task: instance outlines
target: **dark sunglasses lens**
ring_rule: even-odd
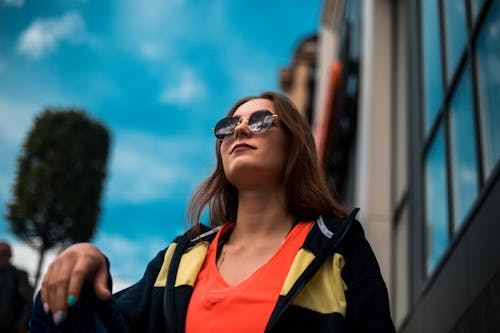
[[[266,110],[261,110],[253,113],[250,117],[248,122],[248,126],[251,131],[255,133],[258,133],[264,131],[268,129],[272,126],[273,122],[273,115],[270,111]]]
[[[236,118],[228,117],[224,118],[218,122],[215,126],[214,134],[218,139],[223,140],[226,136],[234,134],[234,130],[237,125],[238,120]]]

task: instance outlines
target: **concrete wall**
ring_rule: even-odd
[[[379,261],[383,276],[390,290],[391,282],[391,176],[391,89],[392,85],[391,46],[392,39],[391,22],[392,0],[367,0],[362,2],[362,23],[361,67],[360,74],[361,80],[360,101],[358,115],[357,160],[355,200],[355,205],[361,207],[360,218],[368,238]]]

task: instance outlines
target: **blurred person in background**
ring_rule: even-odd
[[[239,100],[214,127],[217,163],[214,171],[195,191],[187,211],[193,225],[191,229],[158,254],[148,265],[142,279],[132,286],[113,295],[108,261],[102,252],[92,244],[82,243],[70,246],[56,258],[43,279],[41,294],[37,298],[31,329],[35,332],[79,332],[104,330],[122,332],[384,332],[394,332],[386,287],[381,275],[377,261],[365,237],[360,223],[355,218],[357,208],[349,214],[328,189],[318,162],[314,139],[306,121],[287,97],[277,93],[267,92]],[[198,224],[202,211],[208,207],[210,227]]]
[[[4,241],[0,241],[0,332],[5,333],[13,333],[28,332],[28,325],[31,314],[33,293],[33,289],[29,282],[27,273],[13,266],[10,262],[12,255],[12,251],[10,245]]]

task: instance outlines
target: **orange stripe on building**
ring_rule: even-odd
[[[323,167],[325,167],[328,148],[328,141],[332,128],[335,112],[335,107],[339,93],[342,71],[342,64],[336,60],[332,62],[330,69],[330,79],[328,93],[324,107],[322,111],[314,134],[316,141],[318,156],[320,162]]]

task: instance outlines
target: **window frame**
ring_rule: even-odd
[[[426,234],[421,239],[421,252],[422,278],[425,290],[431,284],[451,253],[470,223],[471,218],[475,213],[483,197],[489,188],[484,183],[491,183],[499,173],[500,163],[495,166],[495,170],[485,179],[486,167],[485,163],[481,113],[480,104],[479,77],[476,50],[476,41],[492,3],[499,0],[484,0],[478,13],[474,16],[472,0],[460,0],[465,2],[466,15],[465,19],[467,32],[466,42],[463,48],[456,68],[450,69],[446,60],[446,53],[444,0],[439,0],[438,8],[439,12],[441,71],[443,90],[442,100],[432,124],[425,124],[426,110],[422,109],[420,113],[421,123],[419,134],[420,152],[419,158],[420,164],[419,168],[422,181],[426,179],[426,159],[430,149],[435,140],[440,126],[444,126],[445,146],[445,162],[448,196],[447,204],[449,244],[436,265],[429,272],[426,260],[428,254],[426,239],[428,239]],[[462,75],[470,75],[472,101],[473,108],[472,113],[474,137],[473,137],[476,156],[476,174],[478,182],[478,193],[465,216],[459,228],[454,228],[456,221],[454,206],[455,202],[454,191],[450,125],[450,103],[456,90]],[[422,0],[418,4],[418,46],[420,50],[419,89],[421,96],[425,92],[424,71],[423,65],[424,59],[423,44],[422,10]],[[421,220],[422,230],[426,233],[427,217],[428,208],[426,202],[427,189],[425,183],[420,182],[422,188],[420,200],[424,209]],[[468,62],[470,67],[470,74],[465,71]],[[453,70],[452,76],[447,72]]]

